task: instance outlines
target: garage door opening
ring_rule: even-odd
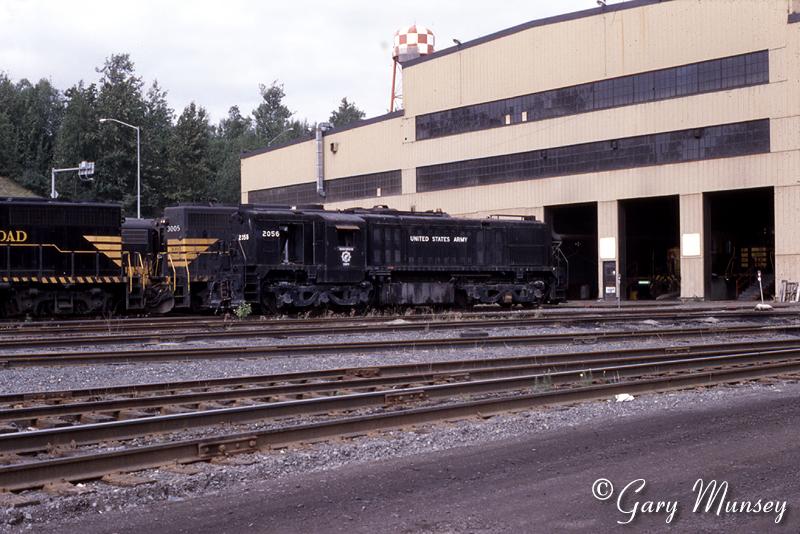
[[[680,295],[679,203],[679,196],[662,197],[625,200],[619,202],[619,219],[621,286],[620,291],[622,298],[630,300],[653,300],[678,299]]]
[[[597,240],[598,242],[597,203],[581,204],[550,206],[545,208],[545,219],[562,239],[561,249],[569,263],[569,282],[567,290],[567,299],[572,300],[584,300],[597,298],[598,292],[598,282],[597,277],[598,267]]]
[[[774,193],[772,188],[753,189],[708,193],[704,195],[705,206],[707,275],[706,284],[708,298],[712,300],[756,300],[760,298],[757,272],[761,272],[765,299],[773,297],[775,284],[774,241]]]

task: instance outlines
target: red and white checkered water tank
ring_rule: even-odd
[[[422,55],[427,55],[434,52],[435,38],[433,32],[428,28],[418,25],[413,25],[396,31],[394,38],[393,58],[401,63],[408,60],[416,58]]]

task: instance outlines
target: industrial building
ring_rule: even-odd
[[[768,290],[780,292],[783,280],[800,281],[800,3],[795,0],[635,0],[533,21],[402,63],[403,110],[323,133],[320,137],[242,154],[242,201],[256,203],[323,203],[330,209],[381,204],[404,210],[442,210],[458,216],[532,215],[551,223],[570,262],[570,298],[643,299],[672,296],[687,299],[732,299],[758,296],[757,272]]]

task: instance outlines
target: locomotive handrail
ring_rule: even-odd
[[[536,215],[528,215],[506,214],[491,214],[486,218],[500,220],[504,218],[517,219],[529,221],[536,221]]]
[[[125,254],[127,262],[127,271],[129,286],[129,293],[132,293],[133,289],[133,279],[132,268],[130,258],[130,253],[126,252]]]
[[[137,252],[137,255],[139,262],[141,273],[142,280],[141,281],[143,291],[146,287],[149,276],[145,268],[141,253]]]
[[[175,292],[177,288],[177,276],[175,267],[170,254],[168,252],[167,254],[167,259],[170,266],[172,270],[173,274],[172,284],[173,288],[173,292]]]

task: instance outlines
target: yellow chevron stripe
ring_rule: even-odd
[[[59,282],[63,284],[67,283],[67,281],[65,277],[59,277]]]
[[[92,243],[122,243],[122,236],[101,236],[85,235],[83,237]]]
[[[121,236],[82,236],[88,241],[93,244],[94,247],[114,262],[117,266],[122,267],[121,250]]]
[[[219,240],[216,238],[186,238],[182,239],[168,239],[167,242],[168,246],[181,245],[204,245],[209,246],[217,242]]]

